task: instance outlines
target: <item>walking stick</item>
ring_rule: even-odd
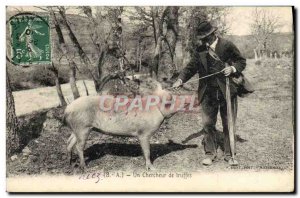
[[[229,134],[230,147],[231,151],[231,157],[232,157],[229,162],[232,165],[237,165],[237,161],[235,159],[235,124],[233,116],[231,101],[230,86],[230,84],[229,77],[226,77],[226,94],[227,112],[227,118]],[[227,68],[228,66],[228,64],[224,64],[226,65]]]

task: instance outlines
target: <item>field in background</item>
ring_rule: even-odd
[[[245,73],[255,86],[255,93],[246,98],[239,98],[239,106],[237,126],[237,133],[244,141],[237,142],[237,158],[240,163],[240,168],[248,168],[266,171],[266,167],[271,167],[272,171],[293,170],[294,150],[294,119],[293,115],[294,109],[294,97],[293,93],[294,85],[293,62],[289,59],[267,61],[257,64],[252,60],[247,60],[248,64]],[[202,128],[201,119],[201,112],[187,113],[180,112],[165,122],[151,140],[151,154],[156,168],[160,171],[204,171],[227,170],[231,168],[223,161],[221,151],[215,163],[208,168],[201,165],[204,155],[203,147],[201,143],[203,136],[196,137]],[[73,174],[73,169],[69,167],[66,154],[66,141],[71,132],[67,127],[61,127],[60,122],[51,114],[47,113],[46,120],[41,127],[37,137],[29,142],[27,149],[7,162],[7,174],[32,174],[39,173],[58,174],[62,173]],[[144,171],[144,160],[137,139],[133,138],[127,138],[115,137],[92,132],[87,143],[85,153],[89,172],[101,170],[114,171],[122,170],[127,171]],[[14,92],[17,114],[29,113],[33,106],[33,101],[37,100],[37,105],[33,108],[47,108],[59,104],[54,87],[51,88],[42,88],[25,91]],[[66,96],[70,96],[70,90],[68,85],[63,85],[63,91]],[[195,138],[183,145],[182,141],[194,134]],[[78,82],[80,92],[84,93],[82,82]],[[197,82],[188,87],[196,91]],[[87,82],[90,92],[92,91],[92,82]],[[218,130],[222,130],[220,119],[217,125]],[[230,171],[240,171],[236,169]]]

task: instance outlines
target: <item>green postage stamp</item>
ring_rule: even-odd
[[[12,62],[16,65],[46,64],[49,64],[51,61],[51,50],[50,39],[49,16],[39,16],[33,15],[27,14],[29,15],[24,15],[16,16],[12,17],[10,21],[11,45],[11,57]]]

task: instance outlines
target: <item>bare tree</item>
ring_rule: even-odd
[[[52,71],[55,77],[55,83],[57,92],[60,102],[60,106],[66,106],[67,104],[63,94],[59,80],[59,74],[58,70],[55,65],[53,61],[52,60],[51,67],[47,68],[51,71]]]
[[[20,141],[19,132],[18,121],[16,116],[15,109],[14,99],[12,93],[10,81],[8,73],[6,73],[6,156],[8,157],[15,153],[20,147]]]
[[[134,24],[138,24],[139,31],[135,31],[134,34],[138,33],[139,37],[138,50],[137,50],[140,54],[140,43],[142,43],[143,39],[148,38],[150,35],[148,30],[151,29],[154,43],[154,50],[152,58],[152,63],[150,69],[150,73],[153,78],[158,78],[159,67],[164,60],[168,57],[170,58],[170,64],[174,71],[176,71],[177,67],[174,60],[175,58],[175,50],[178,38],[179,32],[179,25],[178,21],[179,13],[179,7],[174,6],[170,6],[166,7],[154,6],[156,7],[135,7],[135,12],[130,13],[130,17],[131,21],[134,21]],[[160,71],[165,70],[165,68],[161,68]]]
[[[206,7],[181,7],[179,11],[181,16],[179,22],[181,28],[180,39],[181,37],[182,55],[180,63],[181,62],[182,63],[181,68],[183,68],[188,64],[190,60],[190,56],[192,53],[196,48],[196,35],[197,31],[196,30],[199,24],[203,21],[208,20],[208,16]],[[176,76],[171,77],[175,79]]]
[[[95,85],[96,90],[99,94],[103,88],[105,84],[111,80],[116,79],[124,79],[124,60],[126,60],[124,50],[122,46],[122,26],[121,15],[124,7],[116,7],[112,8],[108,7],[102,7],[98,9],[94,14],[90,6],[82,6],[78,7],[78,10],[83,12],[89,22],[88,30],[90,38],[96,50],[97,61],[95,62],[88,56],[77,38],[66,13],[67,8],[60,6],[55,8],[57,8],[58,12],[70,39],[74,47],[90,76],[93,80]],[[108,61],[110,65],[118,65],[117,69],[113,72],[108,74],[103,74],[105,73],[103,69],[104,66]],[[73,61],[74,69],[76,68],[79,71],[78,67],[76,66],[75,62],[67,57],[68,60]],[[108,57],[114,57],[117,61],[111,59],[107,61]],[[110,27],[108,32],[104,32],[107,30],[106,25]],[[66,50],[66,45],[62,45],[65,46],[62,50]],[[94,72],[96,69],[96,75]],[[70,70],[75,71],[77,70]]]
[[[86,65],[88,67],[90,67],[91,63],[87,55],[81,46],[69,23],[67,19],[66,12],[66,8],[64,6],[60,6],[58,7],[59,13],[60,15],[63,23],[66,28],[68,35],[72,42],[80,57]]]
[[[262,56],[266,57],[266,55],[269,45],[270,40],[270,36],[277,31],[280,26],[279,21],[279,17],[277,16],[271,11],[266,8],[255,8],[255,9],[252,14],[253,21],[251,25],[251,30],[252,34],[255,39],[257,46],[254,51],[255,55],[255,57],[261,58]]]
[[[97,60],[95,64],[96,69],[96,73],[94,77],[92,75],[95,86],[96,91],[99,92],[101,91],[102,87],[101,79],[103,78],[103,66],[106,60],[106,56],[108,52],[108,46],[109,48],[108,39],[109,35],[110,37],[111,31],[106,32],[104,28],[99,28],[102,27],[100,26],[105,27],[104,22],[103,24],[104,19],[102,15],[100,10],[97,10],[94,17],[93,15],[91,7],[87,6],[82,6],[78,8],[80,9],[87,18],[89,21],[89,29],[90,29],[89,33],[90,39],[96,50],[97,56],[98,54]],[[90,68],[88,68],[90,72],[91,74]],[[86,63],[85,61],[86,65],[87,67],[87,61]]]
[[[153,39],[153,42],[155,46],[157,42],[157,41],[155,25],[153,18],[151,7],[138,7],[138,6],[133,9],[127,9],[125,13],[124,11],[124,16],[128,18],[130,23],[131,26],[132,24],[132,29],[130,33],[131,36],[133,40],[136,40],[136,47],[135,51],[136,55],[135,62],[136,66],[138,69],[138,71],[141,71],[143,58],[150,57],[146,55],[150,54],[148,53],[145,54],[145,50],[149,50],[149,45],[148,45],[150,40]],[[149,72],[151,72],[153,68],[150,68]]]
[[[227,15],[229,14],[230,10],[230,8],[226,7],[205,7],[205,15],[207,15],[207,20],[211,22],[212,24],[218,28],[218,32],[220,35],[224,35],[228,33],[230,31],[231,25],[230,21],[227,20]]]
[[[49,7],[50,16],[55,27],[56,33],[57,33],[59,46],[58,51],[59,49],[60,53],[64,55],[68,61],[69,65],[69,80],[70,84],[74,99],[79,98],[80,96],[76,83],[76,68],[77,68],[76,64],[73,59],[70,55],[69,51],[65,42],[61,27],[55,13],[51,7]]]
[[[125,50],[123,44],[123,39],[122,34],[123,30],[122,25],[122,19],[123,7],[106,7],[98,8],[94,14],[92,10],[89,6],[82,6],[78,8],[82,11],[89,21],[90,32],[89,32],[90,38],[96,50],[97,60],[95,64],[92,64],[90,60],[88,62],[92,65],[96,65],[96,75],[97,76],[93,77],[96,89],[97,92],[101,92],[105,84],[112,80],[117,79],[124,79],[125,65],[124,61],[128,61],[125,56]],[[109,64],[110,70],[114,70],[114,72],[105,72],[105,64]],[[117,64],[118,68],[112,68]]]

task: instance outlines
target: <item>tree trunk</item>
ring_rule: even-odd
[[[266,59],[267,57],[267,43],[268,42],[264,41],[263,45],[264,51],[263,49],[264,53],[263,58]]]
[[[98,93],[102,91],[105,85],[110,81],[115,79],[119,79],[123,81],[124,83],[124,79],[125,75],[124,71],[119,71],[121,72],[112,73],[114,74],[109,74],[99,81],[99,83],[97,84],[99,92]]]
[[[166,13],[166,8],[162,11],[162,15],[160,16],[158,16],[158,7],[151,8],[153,9],[154,15],[155,19],[154,17],[155,24],[153,28],[154,28],[157,30],[156,35],[156,43],[154,55],[152,69],[151,76],[156,79],[158,79],[158,73],[161,56],[162,43],[163,35],[163,24]]]
[[[99,43],[97,43],[93,42],[97,50],[98,54],[98,59],[96,65],[96,77],[92,77],[94,76],[91,74],[95,87],[97,93],[98,93],[102,90],[100,90],[101,86],[101,81],[103,72],[103,68],[102,67],[105,61],[107,50],[108,52],[108,45],[106,41],[104,43],[105,46],[101,46],[101,48]],[[99,24],[98,23],[93,17],[93,12],[90,6],[82,6],[84,13],[88,18],[91,21],[92,25],[95,29],[92,30],[94,31],[93,34],[97,36],[98,36],[97,28]],[[81,52],[84,57],[85,55],[85,54],[78,42],[76,37],[73,33],[73,42],[77,42],[80,48],[78,50],[80,54]],[[86,61],[85,60],[84,62],[87,67],[88,65],[87,61],[90,62],[87,56],[85,57]],[[86,87],[87,96],[88,95],[88,91]],[[69,29],[72,31],[70,27]],[[84,82],[85,88],[86,86]]]
[[[108,49],[109,46],[105,46],[101,52],[100,53],[97,65],[97,70],[98,76],[96,77],[93,75],[90,69],[90,68],[92,65],[91,61],[90,60],[84,51],[79,42],[77,38],[71,28],[67,20],[64,8],[62,7],[60,7],[59,12],[67,29],[69,37],[74,45],[75,48],[83,61],[83,62],[88,69],[89,72],[94,82],[96,91],[98,93],[101,91],[102,87],[101,82],[102,84],[102,67],[104,63],[104,60],[107,53]],[[94,20],[94,24],[95,26],[97,25]],[[120,29],[116,29],[116,31],[120,31]],[[117,36],[113,34],[113,38],[115,36]],[[122,33],[122,28],[121,31]]]
[[[152,20],[153,34],[154,39],[155,43],[155,47],[157,44],[157,35],[156,24],[157,12],[157,8],[153,7],[151,7]]]
[[[106,48],[107,48],[106,46],[104,51],[103,49],[98,59],[97,66],[97,75],[98,73],[97,79],[94,79],[95,88],[97,93],[99,93],[101,90],[101,88],[102,84],[101,86],[102,81],[101,81],[103,73],[103,68],[104,60],[106,56],[106,50],[107,52]]]
[[[140,49],[140,42],[138,41],[137,43],[136,52],[135,65],[137,69],[138,67],[138,71],[140,67],[139,66]]]
[[[124,69],[124,58],[125,54],[123,48],[123,39],[122,34],[123,30],[122,25],[122,18],[121,16],[123,11],[123,7],[120,7],[120,12],[117,14],[119,14],[117,18],[117,22],[116,29],[118,31],[115,31],[117,35],[117,40],[120,53],[119,61],[120,63],[120,70],[123,71]]]
[[[61,28],[57,20],[55,13],[50,8],[50,15],[55,26],[55,29],[58,37],[59,43],[59,49],[61,53],[65,55],[69,64],[69,81],[74,99],[74,100],[80,97],[80,96],[76,83],[76,68],[77,68],[76,64],[71,57],[70,58],[69,52],[66,46],[64,37],[63,36]]]
[[[74,46],[77,50],[82,60],[83,60],[85,64],[89,65],[90,63],[90,61],[86,54],[79,43],[76,36],[75,35],[70,26],[68,22],[66,17],[65,10],[63,7],[60,7],[59,12],[63,20],[63,22],[68,32],[68,34],[71,40],[74,45]]]
[[[15,107],[14,100],[11,89],[10,80],[7,72],[6,74],[6,156],[9,157],[20,149],[20,141],[18,125],[18,121],[15,112]]]
[[[258,60],[258,56],[257,51],[258,50],[254,49],[255,60]]]
[[[139,44],[139,54],[138,59],[139,57],[138,62],[139,67],[137,68],[139,68],[138,71],[141,72],[142,72],[142,59],[143,53],[141,48]]]
[[[60,106],[66,106],[67,104],[63,95],[61,87],[59,80],[59,78],[58,71],[53,62],[52,63],[52,69],[49,69],[54,73],[55,77],[55,83],[57,92],[60,102]]]
[[[59,81],[59,74],[57,68],[55,67],[53,61],[51,64],[51,67],[47,67],[47,69],[53,73],[55,78],[55,83],[57,94],[59,98],[60,104],[60,106],[66,106],[67,104],[63,95],[60,82]]]
[[[177,67],[176,64],[174,60],[176,56],[175,52],[177,40],[178,40],[179,23],[178,22],[178,13],[179,7],[175,6],[171,6],[167,8],[167,12],[166,16],[167,20],[166,19],[167,29],[166,38],[166,42],[168,45],[169,52],[173,67],[174,71],[177,71]]]
[[[59,12],[63,20],[64,25],[65,25],[68,32],[69,37],[71,40],[75,48],[80,56],[81,60],[83,60],[83,62],[87,68],[89,72],[89,73],[95,83],[96,79],[97,80],[94,76],[90,69],[90,68],[92,65],[91,61],[90,60],[84,51],[79,42],[77,38],[71,28],[66,17],[65,11],[64,7],[59,7]]]
[[[59,80],[59,78],[58,71],[53,62],[53,60],[51,64],[52,68],[49,69],[54,73],[55,77],[55,83],[57,92],[60,102],[60,106],[66,106],[67,104],[63,95],[61,87]],[[52,15],[52,19],[54,18]],[[64,38],[60,38],[58,39],[62,39]],[[52,48],[53,50],[53,46],[52,44]],[[62,36],[61,34],[60,36]]]
[[[182,16],[184,21],[183,22],[183,29],[181,33],[181,44],[182,56],[180,62],[181,64],[180,69],[184,68],[188,63],[190,59],[189,56],[190,55],[189,50],[189,44],[191,32],[189,32],[194,30],[191,27],[191,22],[192,8],[188,7],[187,6],[185,13],[186,14]]]
[[[158,75],[159,65],[161,57],[162,40],[162,37],[159,37],[157,40],[157,44],[155,48],[154,57],[152,74],[151,74],[153,78],[158,79]]]
[[[85,82],[83,79],[83,84],[85,88],[86,91],[86,95],[89,96],[89,92]]]
[[[74,99],[74,100],[80,97],[80,96],[76,83],[76,72],[77,66],[73,59],[69,56],[69,53],[65,43],[62,43],[60,46],[61,49],[63,54],[65,55],[68,61],[69,65],[69,81],[71,88]]]
[[[76,67],[74,61],[71,61],[71,63],[69,63],[70,68],[69,73],[69,80],[71,88],[73,94],[74,100],[80,97],[80,96],[76,83]]]

